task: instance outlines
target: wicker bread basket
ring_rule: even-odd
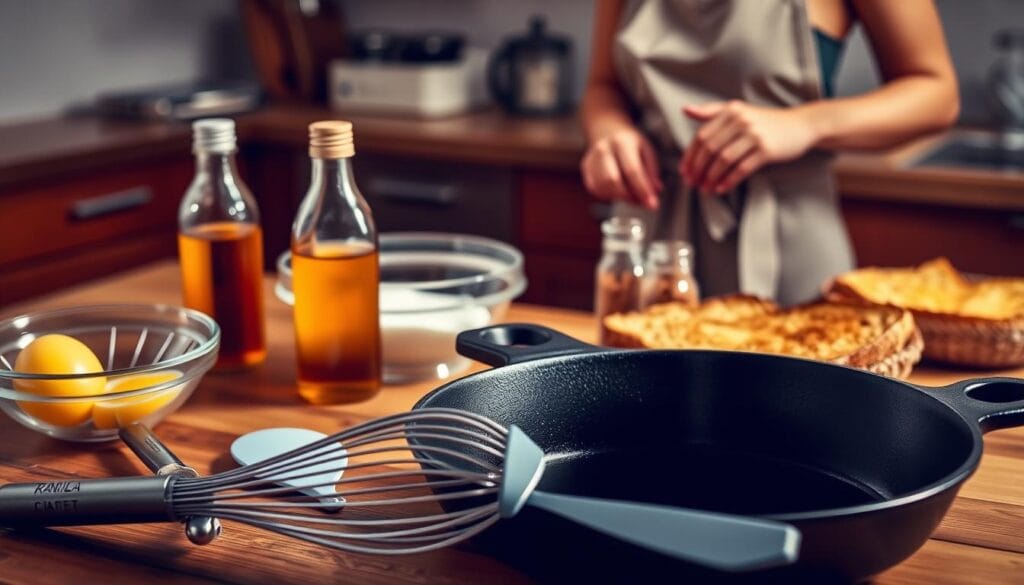
[[[984,368],[1006,368],[1024,365],[1024,319],[997,321],[942,314],[914,311],[916,320],[925,340],[924,356],[929,359],[957,365]]]
[[[1024,318],[1001,320],[985,319],[952,314],[910,309],[921,332],[924,342],[923,357],[929,360],[960,366],[976,368],[1007,368],[1024,366]],[[826,285],[826,299],[835,301],[871,303],[850,287],[832,282]]]

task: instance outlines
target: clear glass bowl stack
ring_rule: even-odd
[[[465,370],[471,362],[455,353],[455,337],[462,331],[486,326],[504,317],[510,303],[526,289],[522,254],[512,246],[488,238],[455,234],[409,232],[381,234],[380,239],[381,294],[380,299],[384,382],[398,383],[445,378]],[[277,296],[290,306],[295,303],[291,288],[291,260],[289,252],[278,258]]]
[[[213,319],[199,311],[163,305],[101,305],[30,313],[0,321],[0,409],[26,427],[59,439],[90,442],[117,439],[120,425],[135,422],[154,425],[183,404],[195,389],[202,377],[215,363],[220,339],[220,329]],[[68,335],[87,345],[104,367],[104,372],[87,374],[35,374],[12,371],[19,353],[38,337],[54,333]],[[56,387],[63,382],[87,379],[100,379],[95,385],[102,390],[94,394],[69,396],[44,396],[26,390],[40,384]],[[89,409],[89,420],[73,426],[54,423],[69,409]]]

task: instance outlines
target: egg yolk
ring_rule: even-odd
[[[19,353],[15,361],[15,372],[42,374],[77,374],[98,373],[104,370],[98,358],[86,345],[70,336],[58,334],[48,334],[36,338]],[[21,392],[51,397],[95,396],[105,393],[106,379],[103,375],[77,379],[57,380],[16,380],[13,387]],[[30,416],[53,425],[65,427],[75,426],[85,422],[90,418],[94,403],[90,400],[56,403],[18,401],[19,407]]]
[[[97,401],[93,407],[92,416],[94,426],[99,429],[112,429],[122,427],[142,419],[158,410],[172,401],[182,390],[183,386],[179,385],[151,394]],[[108,393],[136,390],[165,383],[181,377],[181,371],[171,371],[137,374],[111,379],[105,388]]]

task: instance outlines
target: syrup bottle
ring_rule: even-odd
[[[235,369],[260,363],[266,358],[266,343],[262,293],[263,260],[262,234],[257,206],[248,187],[241,180],[235,166],[236,139],[234,122],[229,119],[203,119],[193,123],[193,149],[196,159],[196,174],[179,207],[179,252],[185,306],[204,312],[214,318],[222,330],[217,369]]]
[[[379,269],[377,233],[369,206],[356,186],[351,163],[354,152],[352,124],[344,121],[323,121],[311,124],[309,153],[312,160],[311,184],[294,221],[291,244],[299,393],[307,401],[318,404],[349,402],[367,399],[379,392],[381,381],[381,337],[379,321]]]

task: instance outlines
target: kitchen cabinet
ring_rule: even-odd
[[[577,165],[586,144],[576,117],[517,118],[486,110],[448,118],[424,119],[373,116],[300,105],[273,105],[238,118],[241,172],[260,203],[267,269],[288,246],[292,218],[308,184],[307,125],[314,120],[340,117],[353,121],[357,151],[354,170],[382,231],[439,230],[477,234],[509,242],[523,249],[530,285],[523,299],[536,303],[590,309],[593,295],[593,269],[600,253],[599,222],[608,209],[594,203],[581,184]],[[82,116],[0,127],[0,236],[4,250],[0,260],[0,304],[37,294],[173,253],[173,210],[192,173],[187,124],[117,124]],[[845,216],[860,264],[887,265],[913,264],[938,255],[948,255],[958,267],[971,272],[1024,275],[1024,190],[1024,175],[906,166],[914,154],[938,138],[932,137],[882,154],[840,154],[835,166]],[[79,200],[132,190],[142,184],[153,192],[147,211],[122,211],[84,223],[68,220],[68,206]],[[47,215],[45,225],[24,216]]]
[[[993,209],[969,209],[873,200],[847,195],[842,202],[842,209],[860,266],[886,266],[913,265],[940,256],[948,257],[957,268],[966,272],[982,274],[1024,276],[1024,212]]]
[[[57,174],[44,180],[0,189],[0,236],[4,240],[0,250],[0,306],[40,293],[54,290],[175,254],[177,213],[180,198],[192,176],[194,163],[186,151],[181,156],[124,165],[105,165],[92,170]]]
[[[518,192],[520,245],[526,258],[525,269],[529,284],[522,300],[529,302],[590,310],[593,304],[594,276],[601,245],[600,221],[607,213],[607,207],[594,202],[581,183],[578,173],[567,171],[524,170],[519,173]]]
[[[940,204],[905,201],[874,192],[861,193],[845,189],[841,194],[841,206],[859,266],[889,266],[914,265],[939,256],[946,256],[962,271],[981,274],[1024,276],[1024,211],[987,206],[974,208],[961,205],[953,206],[946,199]],[[520,243],[527,257],[526,272],[531,285],[524,296],[525,301],[582,309],[592,309],[593,270],[600,253],[600,220],[608,215],[608,208],[592,200],[574,171],[523,171],[519,187]],[[1022,186],[1020,197],[1024,206],[1024,190]]]
[[[379,230],[383,232],[406,231],[441,231],[472,234],[512,242],[516,240],[514,215],[512,171],[509,167],[460,163],[453,161],[436,161],[371,153],[354,159],[354,170],[360,189],[372,209]]]
[[[478,235],[516,244],[517,238],[514,216],[514,186],[512,169],[503,166],[427,160],[414,157],[394,156],[361,151],[353,160],[353,170],[359,187],[371,208],[379,232],[416,231],[440,231]],[[289,248],[292,221],[309,185],[311,164],[306,150],[290,145],[262,143],[243,148],[240,158],[244,164],[243,175],[250,185],[261,209],[266,268],[272,271],[277,257]]]

